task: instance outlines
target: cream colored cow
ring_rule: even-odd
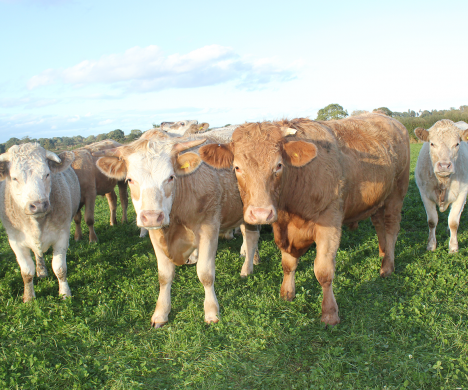
[[[442,213],[451,205],[451,209],[448,218],[450,233],[449,252],[458,252],[457,232],[461,214],[465,204],[468,193],[468,146],[466,142],[468,135],[468,130],[462,130],[451,120],[444,119],[437,122],[428,130],[420,128],[415,129],[415,133],[419,139],[425,142],[421,149],[416,166],[415,175],[417,185],[420,191],[421,197],[425,207],[429,229],[429,234],[427,250],[434,251],[436,247],[436,227],[438,223],[438,214],[436,209],[437,205]]]

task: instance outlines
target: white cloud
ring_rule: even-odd
[[[39,74],[32,77],[28,82],[28,88],[32,89],[47,85],[58,83],[70,84],[76,86],[84,86],[96,84],[109,84],[123,88],[126,92],[144,92],[157,91],[172,88],[193,88],[214,85],[230,81],[236,82],[238,87],[244,89],[256,89],[268,83],[288,81],[296,77],[298,65],[281,66],[276,59],[258,59],[254,60],[242,57],[231,48],[218,45],[212,45],[203,47],[182,55],[176,54],[165,56],[159,47],[153,45],[145,48],[134,47],[121,54],[104,55],[98,60],[86,60],[66,69],[48,69]]]

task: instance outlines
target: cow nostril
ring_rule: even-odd
[[[35,204],[31,204],[30,203],[29,208],[31,212],[35,212],[37,210],[37,206]]]
[[[146,223],[147,221],[147,216],[146,218],[145,214],[141,214],[140,218],[142,222],[142,223]]]
[[[163,221],[164,219],[164,214],[165,213],[161,212],[158,217],[157,219],[157,223],[159,223]]]

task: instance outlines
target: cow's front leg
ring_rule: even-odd
[[[48,272],[46,266],[43,256],[41,256],[36,253],[35,252],[36,264],[36,274],[38,278],[44,278],[48,276]]]
[[[171,288],[175,273],[175,265],[166,255],[160,245],[160,237],[163,233],[158,230],[150,230],[149,233],[157,259],[158,267],[158,275],[160,290],[155,310],[151,319],[151,326],[158,329],[168,322],[168,318],[171,308]]]
[[[35,298],[34,286],[33,285],[33,280],[35,273],[35,268],[34,263],[31,257],[30,249],[22,246],[15,241],[9,240],[10,245],[16,256],[18,264],[19,264],[24,284],[23,302],[27,302]]]
[[[200,229],[200,238],[198,251],[199,251],[197,266],[197,272],[200,282],[203,284],[205,292],[204,308],[205,316],[205,322],[208,324],[218,322],[219,307],[214,288],[215,274],[215,260],[218,242],[219,229],[217,226],[209,225],[203,225]]]
[[[322,316],[321,321],[328,325],[335,325],[340,322],[338,314],[338,307],[334,296],[332,284],[334,278],[336,253],[339,246],[341,234],[341,227],[325,226],[316,225],[316,250],[317,254],[314,263],[314,273],[322,288],[323,293],[322,308]]]
[[[449,214],[448,221],[450,232],[449,252],[452,253],[458,252],[458,245],[457,232],[462,211],[463,211],[466,200],[466,194],[461,194],[454,203],[453,203]]]
[[[282,264],[284,276],[280,292],[280,296],[284,299],[288,301],[292,301],[295,297],[295,273],[298,263],[298,259],[285,251],[281,248],[282,258]]]
[[[242,267],[240,275],[241,277],[245,277],[253,273],[253,264],[255,263],[255,259],[258,252],[258,242],[260,234],[259,231],[259,227],[253,225],[245,224],[241,224],[241,230],[243,238],[243,244],[240,252],[245,252],[245,261]],[[259,261],[258,255],[256,263],[257,265]]]
[[[69,230],[66,235],[64,232],[54,245],[53,243],[53,251],[52,268],[58,280],[59,286],[59,295],[65,298],[71,296],[71,292],[68,284],[67,277],[67,272],[66,253],[68,248],[69,242]]]
[[[436,236],[436,227],[438,223],[438,215],[435,203],[428,198],[421,192],[421,197],[424,205],[427,216],[427,220],[429,228],[429,232],[427,248],[428,251],[435,251],[437,243]]]

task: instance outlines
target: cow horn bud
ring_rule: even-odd
[[[46,150],[46,158],[50,160],[54,161],[59,164],[61,163],[61,159],[54,153],[50,151]]]

